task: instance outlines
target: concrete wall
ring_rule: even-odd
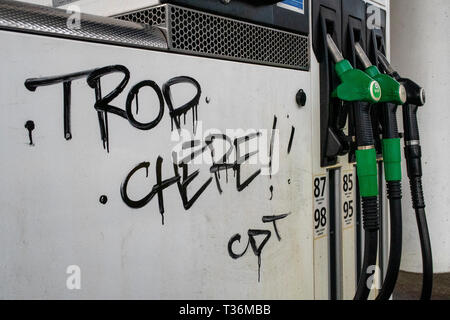
[[[450,50],[450,37],[448,31],[450,27],[450,0],[393,0],[391,4],[391,50],[392,62],[401,75],[415,80],[427,90],[427,104],[420,110],[419,121],[423,153],[425,195],[427,204],[427,213],[433,249],[434,267],[436,273],[450,272],[450,223],[449,218],[450,194],[450,171],[448,167],[450,151],[450,106],[448,96],[449,92],[450,70],[449,58]],[[412,208],[408,181],[405,176],[403,183],[404,187],[404,247],[402,263],[402,270],[413,272],[421,272],[422,268],[419,240],[414,212]]]

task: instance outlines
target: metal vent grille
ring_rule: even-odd
[[[166,6],[157,6],[151,8],[137,11],[123,15],[117,17],[118,19],[138,23],[149,25],[162,25],[166,23]]]
[[[172,5],[162,5],[124,14],[116,18],[151,25],[158,25],[167,31],[169,50],[189,54],[278,66],[303,70],[309,70],[309,41],[308,37],[261,26],[181,7]]]
[[[111,44],[115,44],[141,48],[158,49],[167,49],[167,42],[164,34],[158,27],[144,26],[141,24],[124,21],[119,21],[115,19],[84,14],[81,14],[80,24],[80,28],[69,28],[70,15],[64,10],[43,6],[8,0],[0,0],[0,29],[29,32],[38,34],[98,42]]]

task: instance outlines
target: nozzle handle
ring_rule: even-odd
[[[403,111],[404,133],[404,139],[407,144],[418,144],[420,141],[420,137],[417,117],[418,105],[406,104],[403,107]]]
[[[372,125],[371,114],[372,104],[367,102],[356,102],[354,110],[355,116],[356,142],[358,147],[365,147],[374,146],[375,142],[372,129]]]

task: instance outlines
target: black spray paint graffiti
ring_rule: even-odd
[[[72,81],[84,78],[87,78],[87,84],[95,91],[95,102],[94,107],[97,113],[100,131],[101,140],[103,144],[103,148],[109,152],[110,146],[108,113],[112,113],[129,121],[132,126],[140,130],[150,130],[156,127],[161,121],[164,115],[165,104],[164,99],[165,96],[172,120],[172,130],[174,120],[177,128],[180,129],[180,119],[182,114],[184,117],[189,110],[194,110],[194,132],[198,118],[198,106],[201,94],[201,86],[194,78],[182,76],[171,79],[163,85],[164,97],[160,88],[154,81],[148,80],[142,81],[132,87],[127,96],[125,110],[111,104],[125,89],[129,82],[130,78],[130,72],[124,65],[114,65],[101,68],[63,75],[59,76],[27,79],[24,86],[33,93],[37,87],[53,85],[63,83],[64,100],[63,109],[64,136],[66,140],[72,139],[71,120],[71,101]],[[146,87],[150,88],[157,94],[159,101],[159,112],[155,119],[147,123],[142,123],[136,120],[131,109],[134,101],[136,106],[136,115],[139,111],[139,91]],[[187,83],[191,84],[195,87],[196,93],[193,99],[175,110],[171,95],[171,87],[176,84]],[[116,73],[123,74],[123,78],[117,86],[112,91],[105,95],[102,91],[101,80],[103,77]]]
[[[32,121],[30,120],[26,122],[24,127],[27,129],[28,133],[29,140],[29,144],[30,146],[34,146],[32,134],[32,132],[35,128],[35,123]]]
[[[35,78],[25,80],[25,86],[29,91],[36,92],[37,87],[54,85],[56,84],[63,83],[64,101],[63,107],[64,129],[64,135],[66,140],[70,140],[72,138],[70,122],[71,96],[71,87],[72,81],[84,78],[88,76],[93,70],[85,71],[58,76],[53,77]]]
[[[277,126],[277,118],[278,117],[274,116],[273,126],[272,130],[270,146],[270,156],[269,154],[270,159],[269,162],[270,178],[272,178],[272,164],[273,158],[272,160],[274,145],[275,133]]]
[[[64,139],[69,140],[73,138],[71,124],[72,81],[86,78],[87,84],[94,90],[95,96],[94,108],[97,114],[103,148],[110,152],[110,137],[108,115],[113,114],[127,120],[133,128],[147,131],[157,127],[164,117],[165,103],[167,103],[171,120],[171,129],[181,130],[181,116],[186,124],[186,114],[191,110],[193,114],[193,132],[195,133],[198,120],[198,108],[202,92],[200,84],[193,78],[185,76],[172,78],[162,86],[162,90],[154,81],[148,80],[142,81],[133,86],[128,93],[124,109],[112,105],[113,101],[123,93],[130,80],[130,72],[124,65],[115,65],[106,67],[51,77],[29,79],[25,81],[25,87],[32,92],[36,91],[37,87],[54,85],[63,83],[63,111]],[[159,156],[156,162],[156,182],[146,196],[136,201],[131,199],[128,194],[128,183],[139,170],[145,169],[147,179],[149,174],[150,162],[142,162],[132,169],[126,177],[120,188],[122,200],[130,207],[136,209],[145,207],[156,195],[163,226],[165,221],[164,190],[176,184],[185,210],[189,210],[212,183],[214,177],[219,194],[223,192],[220,182],[221,178],[221,173],[225,171],[226,180],[228,184],[228,171],[233,170],[236,186],[238,193],[244,190],[262,173],[260,168],[243,181],[241,174],[241,166],[252,157],[258,154],[258,150],[241,155],[241,145],[259,137],[261,133],[253,133],[233,140],[228,136],[221,134],[208,135],[204,143],[196,140],[187,142],[182,145],[182,150],[192,150],[190,155],[179,161],[175,153],[172,154],[174,176],[163,180],[162,173],[163,158]],[[256,230],[252,229],[247,232],[248,241],[244,251],[239,254],[233,253],[233,243],[241,241],[241,235],[237,234],[231,238],[228,244],[229,255],[234,259],[238,259],[245,255],[250,245],[258,260],[258,281],[260,281],[261,259],[262,251],[270,239],[272,234],[270,230]],[[199,176],[200,170],[189,173],[188,163],[208,150],[214,162],[208,171],[214,176],[208,178],[194,194],[189,200],[187,188]],[[145,88],[151,88],[156,94],[159,101],[159,111],[155,119],[146,123],[139,122],[133,113],[132,108],[135,104],[135,114],[138,115],[140,110],[139,99],[139,92]],[[196,90],[195,95],[187,102],[176,107],[172,97],[172,87],[182,83],[191,84]],[[121,80],[111,92],[105,94],[102,89],[102,78],[113,74],[122,74]],[[269,162],[270,178],[272,178],[272,170],[275,135],[278,119],[274,116],[270,146]],[[272,223],[277,239],[281,241],[276,222],[286,218],[289,214],[273,216],[266,216],[262,218],[263,223]],[[220,160],[216,161],[216,152],[213,143],[218,140],[222,140],[228,144],[228,149],[221,155]],[[30,145],[33,145],[32,131],[35,127],[33,121],[28,121],[25,126],[29,133]],[[292,126],[288,149],[288,155],[291,151],[295,130]],[[99,200],[104,206],[108,201],[107,195],[102,195]],[[230,161],[230,157],[234,150],[236,155],[236,161]],[[270,186],[270,200],[273,200],[274,188]],[[258,246],[256,238],[261,236],[265,237]],[[211,99],[206,96],[205,103],[210,103]]]
[[[269,240],[271,236],[271,230],[254,230],[250,229],[247,234],[248,238],[248,242],[243,252],[238,254],[233,251],[233,245],[236,241],[240,243],[241,235],[237,234],[232,237],[231,238],[228,243],[228,252],[231,258],[236,259],[243,257],[246,253],[250,244],[254,254],[258,259],[258,282],[260,282],[261,258],[262,251]],[[270,216],[265,216],[261,219],[263,223],[273,223],[274,229],[276,234],[279,241],[281,241],[281,236],[280,236],[277,228],[276,221],[281,220],[286,218],[290,213],[286,214]],[[261,243],[258,246],[255,238],[259,236],[265,236]]]
[[[288,149],[287,153],[290,154],[292,147],[294,137],[295,133],[295,127],[292,126],[291,131],[290,139],[289,140]]]
[[[144,162],[135,167],[128,175],[122,185],[120,189],[122,198],[125,203],[130,207],[136,209],[142,208],[148,204],[156,194],[158,197],[159,209],[162,219],[162,223],[164,226],[164,206],[163,191],[167,188],[176,183],[177,183],[180,178],[179,176],[175,176],[169,179],[162,181],[162,167],[163,159],[160,157],[158,157],[156,165],[156,183],[153,187],[149,194],[140,200],[136,201],[130,199],[127,193],[128,184],[132,176],[139,170],[145,168],[147,178],[150,164],[149,162]]]
[[[212,182],[213,178],[211,177],[195,192],[191,199],[188,198],[187,191],[188,187],[198,176],[201,171],[197,170],[190,174],[188,168],[188,162],[209,149],[213,156],[216,152],[213,145],[213,141],[218,138],[224,139],[224,141],[231,141],[230,138],[224,135],[210,135],[205,141],[205,145],[201,145],[200,141],[192,141],[184,143],[182,147],[186,149],[193,149],[196,147],[201,147],[182,160],[177,162],[176,152],[172,154],[174,175],[171,179],[162,180],[162,167],[163,161],[162,157],[158,157],[156,168],[156,183],[148,194],[141,199],[136,201],[131,199],[128,194],[128,185],[130,180],[140,169],[146,169],[146,177],[148,178],[150,163],[146,162],[141,163],[131,170],[122,184],[120,190],[123,201],[130,207],[134,209],[139,209],[145,207],[157,194],[159,205],[159,211],[162,217],[162,223],[164,226],[164,205],[163,190],[177,183],[178,190],[185,210],[189,210],[209,186]],[[231,169],[235,172],[236,184],[236,188],[239,193],[249,186],[252,181],[262,172],[260,168],[242,183],[241,178],[241,166],[251,157],[257,154],[258,151],[256,151],[241,155],[239,146],[244,143],[259,136],[260,134],[256,133],[239,138],[236,138],[232,144],[235,149],[237,160],[233,163],[227,163],[233,150],[228,149],[222,158],[219,163],[214,162],[210,168],[210,172],[216,179],[216,185],[220,194],[223,192],[219,181],[220,177],[220,171]],[[180,175],[180,168],[183,173]]]
[[[177,130],[181,130],[180,124],[182,115],[184,118],[184,124],[186,124],[186,115],[191,109],[193,112],[193,133],[195,134],[196,130],[196,126],[198,119],[198,105],[200,100],[201,92],[201,88],[199,83],[195,79],[188,77],[182,76],[184,77],[177,77],[170,80],[163,85],[163,93],[169,109],[171,118],[171,125],[172,131],[174,122]],[[181,83],[189,83],[195,86],[197,92],[193,99],[190,101],[177,108],[174,108],[173,103],[171,92],[171,87],[176,84],[180,84]]]

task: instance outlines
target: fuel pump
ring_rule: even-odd
[[[363,271],[358,284],[357,291],[354,298],[356,300],[367,300],[370,291],[367,285],[368,275],[367,271],[370,266],[376,265],[378,244],[379,217],[378,208],[378,183],[377,160],[370,113],[371,109],[371,105],[380,101],[382,97],[382,92],[379,83],[363,72],[357,69],[353,69],[349,61],[344,59],[341,53],[335,44],[331,36],[327,34],[327,42],[328,48],[336,64],[335,69],[341,83],[332,94],[332,97],[347,102],[357,102],[358,106],[355,109],[355,124],[357,151],[356,150],[357,173],[359,181],[359,189],[362,200],[363,216],[365,235],[365,243],[363,263]]]
[[[406,90],[404,86],[390,76],[381,73],[377,67],[373,65],[362,48],[359,43],[355,43],[355,49],[356,53],[362,64],[366,73],[376,80],[380,84],[383,94],[379,104],[375,107],[381,108],[381,123],[383,130],[382,151],[384,164],[385,178],[387,186],[387,196],[389,200],[391,235],[389,259],[384,282],[381,290],[376,300],[388,300],[392,294],[397,280],[401,261],[402,241],[402,210],[401,201],[402,197],[401,182],[402,178],[401,165],[401,149],[396,114],[398,105],[403,105],[406,101]]]
[[[406,88],[406,101],[403,106],[404,137],[405,143],[404,151],[406,160],[408,176],[409,177],[413,207],[415,211],[418,227],[422,252],[423,272],[423,283],[422,287],[421,300],[427,300],[431,299],[433,279],[433,268],[431,244],[425,211],[425,202],[423,193],[422,178],[421,150],[419,130],[417,118],[418,108],[424,105],[426,101],[425,90],[410,79],[402,78],[391,66],[387,59],[382,53],[378,51],[377,55],[386,73],[401,83]]]

